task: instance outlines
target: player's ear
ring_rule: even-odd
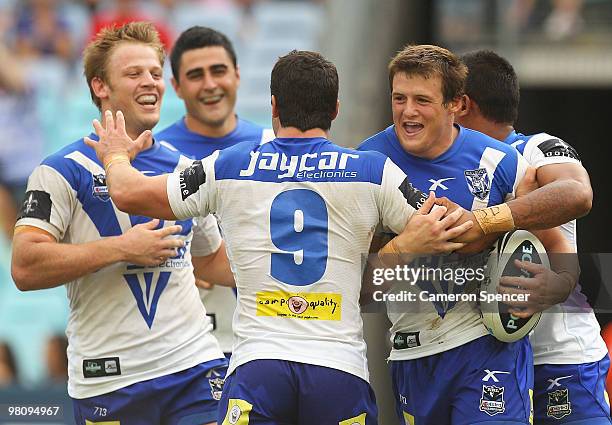
[[[469,112],[471,107],[471,100],[468,95],[463,94],[465,95],[462,95],[459,101],[459,108],[457,112],[456,111],[457,116],[462,117],[466,116]]]
[[[331,119],[332,121],[337,118],[338,114],[339,114],[340,104],[339,100],[337,100],[336,105],[335,111],[334,112],[331,117]]]
[[[235,70],[235,71],[238,84],[239,86],[240,80],[240,68],[237,64]]]
[[[91,81],[91,87],[94,93],[98,98],[103,99],[107,99],[109,96],[109,88],[107,84],[100,78],[98,77],[94,77]]]
[[[175,92],[178,98],[179,97],[180,99],[184,99],[183,98],[180,91],[180,85],[178,81],[173,77],[171,77],[170,81]]]
[[[271,98],[272,114],[272,118],[276,118],[279,117],[278,109],[276,100],[275,95],[272,95]]]

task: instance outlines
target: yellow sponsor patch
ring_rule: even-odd
[[[365,425],[366,423],[366,417],[367,413],[362,413],[362,414],[352,418],[341,421],[338,425]]]
[[[86,425],[120,425],[120,421],[114,421],[96,422],[92,422],[88,420],[85,421]]]
[[[414,416],[406,412],[403,412],[404,419],[405,425],[415,425]]]
[[[337,321],[341,320],[341,311],[342,297],[340,294],[328,293],[291,293],[283,291],[263,291],[256,294],[257,310],[257,315],[262,316],[283,317],[307,320],[330,320]]]
[[[533,425],[534,415],[533,395],[534,392],[533,389],[529,389],[530,408],[530,410],[529,423]]]
[[[227,411],[225,418],[222,425],[249,425],[249,416],[252,409],[252,405],[246,401],[241,399],[229,399]]]
[[[604,391],[604,397],[606,402],[610,407],[610,401],[609,396],[607,392],[608,391]]]

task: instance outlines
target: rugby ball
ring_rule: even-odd
[[[532,277],[531,273],[515,265],[514,260],[516,259],[544,265],[549,268],[550,264],[544,247],[534,234],[524,230],[516,230],[505,234],[497,240],[493,247],[488,260],[486,277],[481,287],[480,298],[479,296],[482,320],[489,333],[499,340],[505,342],[511,342],[519,340],[529,333],[537,324],[542,314],[540,311],[528,318],[519,318],[509,313],[509,306],[503,303],[503,294],[498,294],[499,281],[502,276],[513,276]]]

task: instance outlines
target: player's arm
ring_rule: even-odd
[[[562,185],[565,189],[563,200],[563,205],[559,206],[561,210],[568,210],[564,213],[574,218],[579,218],[589,213],[592,206],[593,193],[589,176],[585,168],[579,163],[569,162],[544,165],[538,168],[536,174],[537,182],[540,187],[544,187],[549,184]]]
[[[124,261],[139,265],[150,266],[156,265],[168,258],[176,255],[176,249],[184,244],[182,240],[174,238],[166,239],[167,236],[180,232],[180,226],[171,226],[154,230],[160,221],[153,220],[147,223],[136,225],[121,236],[109,237],[89,243],[77,244],[60,243],[49,233],[34,226],[17,226],[13,242],[11,272],[17,288],[23,291],[50,288],[58,286],[99,270],[115,263]]]
[[[226,251],[225,245],[222,241],[222,243],[218,250],[212,254],[205,256],[192,257],[192,261],[194,268],[194,273],[197,279],[200,279],[213,284],[231,287],[235,287],[234,277],[230,266]]]
[[[130,161],[145,147],[145,142],[152,137],[152,133],[148,130],[144,132],[133,142],[126,133],[124,116],[121,111],[117,112],[115,120],[111,111],[106,111],[104,116],[105,126],[103,127],[97,119],[93,121],[94,128],[99,138],[97,142],[89,138],[84,139],[86,144],[95,150],[106,171],[106,180],[110,196],[117,207],[121,210],[131,214],[173,220],[177,218],[170,206],[167,191],[167,175],[148,177],[142,174],[132,167]]]

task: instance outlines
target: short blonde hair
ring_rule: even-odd
[[[404,73],[408,75],[417,75],[428,79],[434,75],[440,75],[442,82],[442,87],[443,103],[446,104],[464,94],[464,89],[468,71],[467,68],[458,56],[446,49],[435,45],[407,45],[400,51],[395,56],[390,62],[388,67],[389,75],[389,82],[392,91],[394,76],[398,73]]]
[[[87,83],[89,87],[92,100],[97,107],[101,110],[101,101],[95,94],[91,85],[92,80],[97,77],[108,84],[107,66],[109,58],[114,49],[122,42],[140,43],[152,47],[157,53],[161,65],[163,66],[165,57],[165,52],[158,33],[153,24],[146,22],[131,22],[119,27],[115,26],[106,27],[98,33],[93,41],[88,44],[84,51],[83,57],[84,73]]]

